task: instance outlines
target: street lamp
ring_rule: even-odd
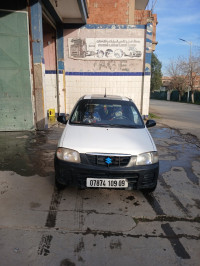
[[[179,38],[179,40],[183,41],[184,42],[185,42],[190,45],[190,49],[189,60],[190,74],[190,85],[191,87],[192,75],[192,66],[191,62],[192,52],[192,42]],[[189,88],[188,86],[187,98],[187,102],[189,102]]]
[[[189,44],[190,46],[190,59],[191,61],[192,51],[192,42],[190,42],[186,40],[179,38],[179,40],[183,41]]]

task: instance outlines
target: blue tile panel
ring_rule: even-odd
[[[42,21],[42,3],[41,5],[40,1],[32,0],[30,1],[31,7],[31,23],[32,37],[33,43],[32,41],[33,53],[33,60],[34,64],[37,63],[44,63],[43,46],[43,40]]]
[[[70,76],[139,76],[150,75],[150,72],[144,72],[146,73],[142,72],[65,72],[65,75]]]
[[[57,71],[55,70],[45,70],[45,74],[57,74]],[[63,70],[59,70],[58,72],[59,74],[63,74]]]
[[[147,23],[146,36],[146,46],[145,63],[145,76],[146,74],[146,73],[150,73],[151,71],[151,65],[152,49],[152,38],[153,26],[150,22],[148,25]]]
[[[139,76],[150,75],[150,72],[146,71],[144,72],[146,73],[142,72],[65,72],[65,75],[70,76]],[[55,74],[58,72],[55,70],[47,70],[46,69],[45,74]],[[59,70],[59,74],[61,74],[63,73],[62,70]]]
[[[64,44],[63,31],[62,27],[57,27],[57,52],[58,68],[60,70],[64,70]]]

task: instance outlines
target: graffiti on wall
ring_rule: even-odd
[[[83,38],[85,39],[77,38],[68,38],[69,57],[74,59],[93,60],[121,60],[138,59],[143,60],[144,43],[144,39],[140,38]]]

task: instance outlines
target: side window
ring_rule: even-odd
[[[86,107],[85,106],[81,101],[76,108],[72,116],[71,121],[72,122],[79,123],[83,121],[83,117],[86,110]]]
[[[78,110],[76,108],[75,112],[74,112],[71,120],[74,122],[77,122],[78,120]]]
[[[142,124],[140,122],[140,118],[137,112],[134,108],[134,107],[131,106],[132,111],[133,115],[134,123],[137,124]]]

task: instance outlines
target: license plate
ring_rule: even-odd
[[[125,179],[99,179],[91,178],[87,178],[86,182],[86,186],[89,187],[97,187],[114,188],[123,188],[128,187],[128,181]]]

